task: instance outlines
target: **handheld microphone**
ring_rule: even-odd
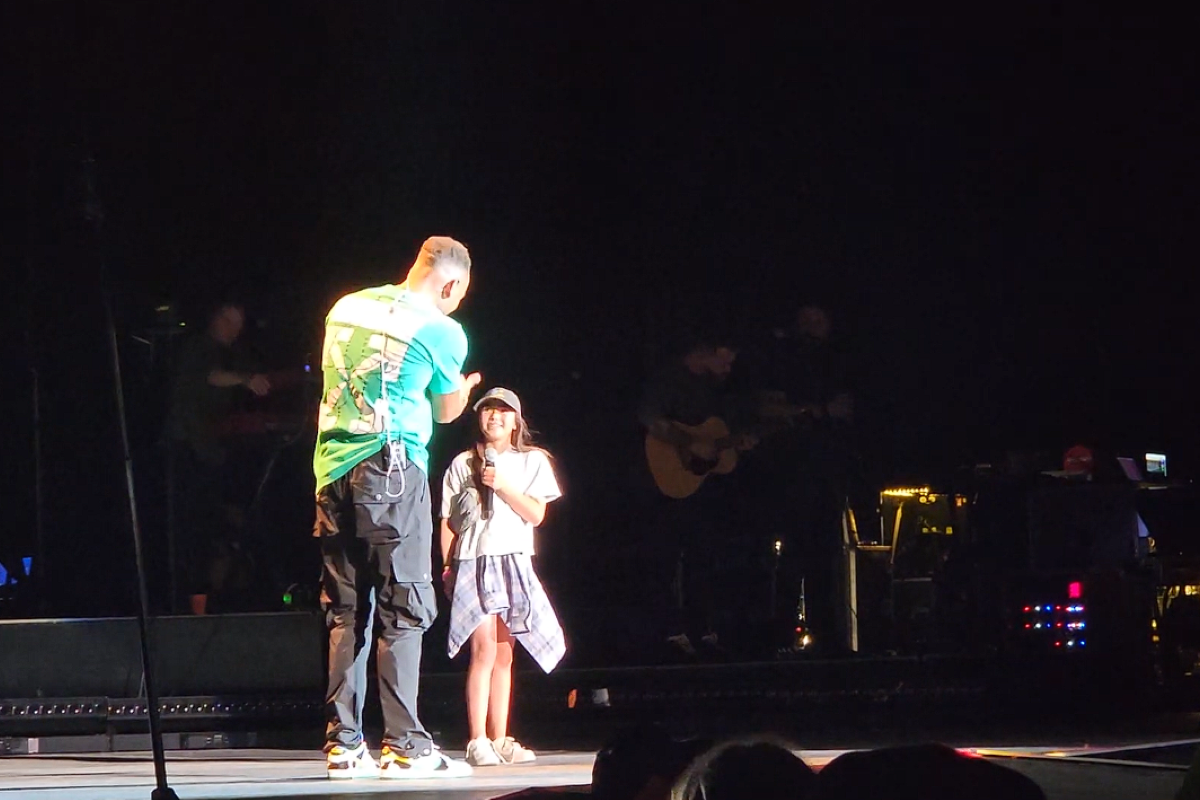
[[[489,519],[492,517],[494,505],[494,490],[489,487],[484,487],[483,495],[483,513],[484,519]],[[494,469],[498,454],[494,448],[487,447],[484,454],[485,468],[490,467]]]

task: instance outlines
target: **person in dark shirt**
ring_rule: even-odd
[[[712,448],[695,441],[680,430],[675,423],[696,427],[712,417],[725,418],[733,407],[723,389],[724,383],[730,374],[737,355],[736,351],[726,345],[714,346],[702,343],[694,346],[680,359],[671,362],[650,379],[639,408],[639,422],[656,438],[690,447],[699,455],[711,458]]]
[[[837,596],[840,538],[839,522],[853,450],[851,438],[854,406],[846,360],[832,338],[832,317],[826,309],[810,304],[798,310],[791,327],[777,329],[751,353],[746,368],[737,377],[737,385],[764,400],[804,410],[791,425],[767,437],[748,455],[739,476],[749,501],[748,515],[754,529],[770,539],[755,546],[773,550],[769,634],[770,647],[777,652],[813,648],[829,652],[841,649]],[[803,594],[805,618],[799,625],[798,608]]]
[[[696,343],[650,378],[640,403],[638,417],[646,435],[648,461],[655,446],[668,467],[676,472],[685,488],[679,491],[665,485],[660,475],[654,475],[659,490],[644,516],[649,524],[645,551],[649,556],[651,593],[670,586],[671,596],[667,603],[667,643],[690,656],[696,653],[695,642],[716,646],[716,596],[720,593],[721,553],[733,548],[722,474],[702,479],[697,487],[689,486],[720,458],[723,447],[740,448],[752,443],[734,434],[728,442],[720,442],[688,431],[715,419],[737,428],[737,405],[724,388],[738,353],[726,344]]]
[[[846,356],[839,348],[832,336],[832,315],[826,310],[813,304],[799,309],[791,326],[772,330],[769,337],[741,362],[744,366],[735,377],[739,386],[751,387],[760,394],[760,400],[784,400],[787,404],[805,408],[804,425],[797,426],[796,430],[816,428],[825,429],[848,425],[853,420],[854,402]]]
[[[242,390],[261,397],[270,392],[270,383],[263,374],[238,369],[238,354],[234,347],[244,328],[245,310],[236,302],[221,302],[214,310],[203,333],[182,344],[171,389],[165,436],[169,449],[169,493],[172,545],[172,575],[182,567],[185,594],[189,597],[192,613],[205,614],[211,588],[209,575],[216,529],[223,514],[223,481],[228,473],[227,456],[221,440],[221,426]]]
[[[178,359],[171,394],[168,421],[168,435],[171,441],[185,443],[205,462],[215,465],[224,462],[225,454],[219,443],[219,429],[222,422],[231,411],[239,389],[243,388],[258,396],[265,396],[270,390],[270,384],[264,375],[236,369],[238,357],[234,347],[244,328],[245,314],[239,305],[228,301],[220,305],[211,316],[205,332],[184,343]]]

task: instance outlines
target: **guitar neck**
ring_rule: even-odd
[[[702,435],[689,434],[691,441],[708,441],[718,450],[724,450],[736,447],[741,440],[748,434],[755,435],[760,435],[771,432],[777,428],[773,425],[760,425],[751,427],[744,431],[733,432],[726,435],[714,438],[709,438]]]

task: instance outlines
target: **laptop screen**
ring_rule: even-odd
[[[1123,472],[1128,479],[1132,481],[1139,482],[1143,480],[1140,468],[1133,458],[1123,457],[1118,457],[1118,461],[1121,467]]]
[[[1155,453],[1145,453],[1146,471],[1148,476],[1159,477],[1167,477],[1167,459],[1165,454]]]

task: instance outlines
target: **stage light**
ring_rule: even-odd
[[[44,700],[22,700],[8,701],[0,706],[0,721],[7,719],[63,717],[95,717],[102,720],[107,714],[107,705],[101,700],[85,698],[84,699]]]
[[[1068,595],[1069,599],[1081,599],[1083,592],[1083,586],[1081,582],[1077,581],[1073,581],[1068,584]]]
[[[926,486],[924,487],[906,487],[886,489],[881,493],[885,496],[894,497],[910,497],[928,495],[930,492],[930,488]]]

